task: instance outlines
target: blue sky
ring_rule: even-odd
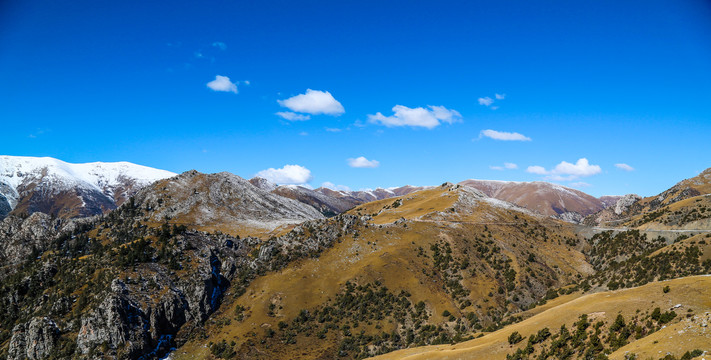
[[[706,1],[454,1],[243,1],[165,2],[49,1],[11,1],[0,2],[0,154],[55,157],[69,162],[128,161],[178,172],[194,169],[204,172],[228,171],[248,178],[260,172],[285,182],[306,181],[315,188],[326,182],[355,189],[405,185],[432,185],[471,178],[526,181],[550,180],[597,195],[631,193],[653,195],[711,166],[711,4]]]

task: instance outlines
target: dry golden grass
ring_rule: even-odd
[[[232,324],[223,326],[208,323],[206,327],[208,338],[189,342],[175,353],[175,359],[210,358],[209,351],[204,344],[223,340],[236,342],[235,350],[250,339],[257,343],[267,328],[276,328],[280,321],[290,322],[303,309],[314,309],[335,298],[347,281],[363,284],[379,281],[395,294],[403,290],[411,293],[411,303],[425,302],[431,315],[430,323],[441,324],[446,321],[441,315],[445,309],[461,318],[466,311],[473,311],[477,305],[484,309],[503,306],[504,297],[496,294],[492,297],[487,295],[501,286],[491,273],[477,271],[476,276],[467,276],[462,281],[463,286],[471,291],[472,306],[462,310],[444,290],[441,279],[423,274],[423,270],[432,273],[432,258],[418,257],[419,247],[429,252],[430,245],[440,241],[450,243],[455,259],[464,256],[463,250],[473,251],[473,237],[482,235],[487,228],[494,235],[490,238],[512,261],[511,265],[519,275],[529,266],[542,271],[555,271],[560,281],[569,281],[579,274],[585,275],[592,271],[580,252],[560,242],[565,236],[576,237],[571,227],[563,223],[494,207],[490,203],[482,202],[471,209],[458,209],[450,211],[459,197],[459,191],[441,187],[422,191],[397,198],[368,203],[353,209],[351,213],[371,214],[380,212],[369,226],[358,230],[359,237],[347,236],[316,258],[302,259],[277,272],[268,273],[254,280],[243,295],[235,299],[228,294],[223,305],[213,319],[232,319]],[[299,338],[298,346],[272,348],[264,357],[273,358],[306,359],[323,357],[339,343],[330,336],[324,341],[315,337]],[[550,238],[546,243],[530,235],[528,231],[541,231],[545,228]],[[235,309],[238,305],[247,308],[243,322],[234,321]],[[528,251],[535,252],[539,263],[534,265],[524,263]],[[380,331],[392,331],[395,325],[384,322]],[[402,198],[402,206],[385,208]],[[404,224],[391,224],[401,218],[411,219]],[[270,303],[275,305],[274,316],[268,316]],[[540,309],[533,309],[528,317]],[[365,324],[360,329],[369,329]]]
[[[638,311],[650,311],[657,306],[667,310],[678,304],[683,304],[676,312],[685,312],[689,309],[708,318],[706,313],[711,311],[711,276],[695,276],[648,284],[640,287],[615,291],[598,293],[570,299],[559,299],[560,304],[552,307],[528,319],[477,339],[454,345],[442,345],[405,349],[380,356],[375,359],[505,359],[506,355],[525,345],[525,341],[514,346],[508,345],[508,336],[516,330],[525,338],[543,328],[558,329],[564,323],[570,328],[580,315],[587,314],[596,318],[611,321],[620,313],[628,319]],[[650,337],[635,341],[611,355],[613,359],[623,358],[625,350],[629,350],[643,356],[639,358],[658,357],[660,349],[680,357],[684,352],[698,348],[711,351],[711,331],[698,325],[687,324],[686,320],[675,322]],[[671,291],[665,294],[661,289],[665,286],[670,286]]]
[[[411,302],[425,301],[432,310],[434,321],[441,321],[441,313],[446,309],[453,311],[458,308],[441,289],[441,284],[436,284],[422,274],[422,267],[414,249],[418,246],[428,247],[437,237],[437,231],[426,224],[414,224],[410,231],[396,227],[389,227],[385,230],[372,227],[362,232],[358,239],[348,236],[318,258],[301,260],[281,271],[267,274],[253,281],[246,293],[231,303],[222,306],[218,317],[232,315],[237,304],[247,308],[245,320],[237,325],[212,329],[208,327],[210,337],[208,341],[234,340],[240,343],[252,332],[262,335],[269,326],[275,328],[279,321],[288,321],[296,316],[301,309],[312,309],[335,297],[347,280],[364,284],[379,280],[392,291],[409,290],[412,294]],[[289,354],[290,358],[312,358],[316,354],[333,345],[322,341],[314,341],[310,344],[300,344],[299,349],[306,354]],[[189,358],[200,358],[207,355],[200,341],[183,346],[176,355],[186,352]],[[273,302],[276,306],[274,318],[267,315],[269,306]]]
[[[452,206],[458,199],[458,194],[455,192],[448,191],[448,187],[438,187],[436,188],[423,190],[399,197],[392,198],[375,201],[361,205],[349,211],[350,214],[374,215],[373,224],[384,224],[391,223],[401,218],[410,219],[414,219],[433,212],[441,212]],[[393,206],[397,201],[402,203],[398,207]]]
[[[665,213],[652,221],[643,224],[638,227],[640,229],[653,229],[657,230],[678,229],[688,229],[692,230],[707,229],[711,230],[711,196],[701,195],[676,202],[663,207],[657,211],[666,211]],[[691,218],[679,224],[679,218],[691,213],[695,211],[700,218],[693,220]],[[626,224],[633,224],[640,223],[647,213],[634,216]]]

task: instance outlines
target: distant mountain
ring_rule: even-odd
[[[292,199],[314,207],[325,216],[330,217],[346,211],[361,202],[354,202],[348,199],[316,191],[302,186],[294,185],[284,185],[278,186],[261,177],[256,177],[249,180],[251,184],[261,189],[277,195]]]
[[[177,175],[171,172],[125,162],[106,163],[101,162],[74,164],[47,157],[0,156],[0,219],[11,213],[28,213],[41,212],[60,217],[67,218],[96,215],[115,208],[142,188],[157,180]]]
[[[226,172],[211,174],[205,174],[192,170],[171,178],[158,181],[138,192],[135,196],[135,207],[143,209],[150,209],[148,221],[162,222],[167,220],[171,222],[205,230],[215,230],[239,234],[249,234],[272,230],[283,225],[298,223],[312,219],[320,219],[324,217],[317,209],[307,204],[269,192],[236,175]]]
[[[277,185],[261,177],[256,177],[249,180],[251,184],[263,190],[307,204],[312,206],[328,217],[342,213],[358,205],[365,203],[404,195],[432,187],[420,187],[407,185],[405,186],[387,189],[383,188],[377,188],[374,190],[365,190],[351,191],[335,190],[323,187],[315,189],[310,189],[303,186],[295,185]]]
[[[362,190],[352,191],[334,190],[322,187],[315,190],[315,191],[327,194],[330,196],[351,199],[363,203],[395,197],[409,194],[420,190],[432,188],[431,186],[416,186],[406,185],[401,187],[385,188],[377,188],[373,190]]]
[[[517,182],[511,181],[477,180],[471,179],[458,183],[478,189],[488,196],[515,204],[524,208],[546,215],[559,217],[569,221],[579,221],[585,216],[598,212],[605,207],[606,202],[580,191],[559,185],[546,182]]]

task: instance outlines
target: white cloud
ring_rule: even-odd
[[[337,191],[351,191],[351,190],[348,186],[342,185],[337,185],[333,183],[329,182],[325,182],[321,184],[321,187],[326,188]]]
[[[634,171],[635,169],[631,166],[627,164],[623,163],[617,163],[619,164],[615,164],[615,168],[616,167],[622,170],[627,171]]]
[[[223,42],[213,42],[212,45],[214,47],[216,47],[220,49],[221,50],[226,50],[227,47],[225,43]]]
[[[462,116],[458,111],[448,109],[443,106],[429,106],[433,113],[436,118],[444,122],[451,124],[460,121]]]
[[[589,183],[583,182],[573,182],[575,183],[571,183],[570,186],[580,188],[590,187],[591,185]]]
[[[308,136],[308,132],[303,131],[298,134],[301,136]]]
[[[286,120],[291,121],[303,121],[308,120],[310,119],[310,115],[299,114],[292,112],[279,112],[275,113],[275,114]]]
[[[300,165],[286,165],[282,168],[278,169],[271,168],[264,170],[258,172],[255,176],[261,177],[268,180],[273,183],[278,184],[295,184],[302,185],[307,183],[312,180],[313,177],[310,170]]]
[[[526,171],[530,173],[542,175],[544,175],[548,173],[543,166],[529,166]]]
[[[342,130],[343,129],[335,128],[326,128],[324,129],[328,132],[341,132]]]
[[[277,101],[282,107],[286,107],[295,112],[306,113],[313,115],[324,114],[335,116],[345,113],[344,107],[327,91],[322,91],[307,89],[306,93],[304,94],[297,95],[287,99]]]
[[[216,79],[207,83],[207,87],[214,91],[229,92],[238,93],[237,84],[230,81],[229,77],[218,75],[217,74]]]
[[[489,97],[484,97],[482,98],[478,98],[478,102],[480,105],[489,106],[493,104],[495,100]]]
[[[586,158],[581,158],[574,164],[564,161],[563,161],[550,170],[546,170],[543,166],[529,166],[526,171],[532,173],[542,175],[548,175],[545,179],[555,181],[571,181],[583,177],[591,176],[599,173],[602,171],[600,166],[596,165],[591,165]]]
[[[357,158],[350,158],[347,160],[350,167],[359,168],[375,168],[379,166],[380,165],[379,161],[375,160],[369,160],[366,158],[362,156],[361,156]]]
[[[588,160],[585,158],[581,158],[574,164],[563,161],[555,167],[552,171],[553,174],[569,175],[576,176],[585,177],[597,174],[601,172],[600,166],[596,165],[590,165]]]
[[[372,123],[379,123],[388,127],[401,126],[423,127],[431,129],[443,123],[452,123],[461,121],[461,115],[458,111],[445,108],[444,106],[431,106],[427,109],[421,107],[415,108],[410,108],[401,105],[397,105],[392,108],[394,115],[390,116],[385,116],[379,112],[374,115],[368,115],[368,121]]]
[[[494,106],[493,105],[494,103],[505,99],[506,95],[497,93],[495,95],[494,93],[494,98],[488,97],[490,96],[482,97],[481,97],[477,99],[479,104],[480,105],[488,107],[493,110],[497,110],[499,107],[498,105]]]
[[[514,163],[511,163],[505,162],[503,166],[490,166],[490,169],[495,170],[501,171],[506,170],[511,170],[518,169],[518,165]]]
[[[506,141],[531,141],[531,138],[525,136],[519,133],[513,132],[502,132],[488,129],[480,132],[480,138],[483,136],[488,137],[492,139]]]

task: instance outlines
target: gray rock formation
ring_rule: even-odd
[[[616,215],[620,215],[626,212],[633,204],[642,199],[642,197],[638,195],[634,194],[625,195],[617,201],[614,207],[614,212]]]
[[[53,353],[58,339],[60,331],[55,323],[51,320],[47,318],[35,317],[27,323],[17,325],[13,328],[8,353],[8,360],[19,360],[28,359],[32,360],[39,359],[44,359]]]
[[[89,224],[95,219],[91,218],[72,219],[70,220],[53,218],[45,213],[36,212],[24,219],[16,216],[9,216],[4,219],[0,220],[0,262],[4,265],[11,265],[18,264],[27,259],[33,252],[39,254],[46,250],[49,245],[59,234],[63,233],[70,232],[83,224]]]
[[[229,223],[249,228],[272,229],[281,225],[299,223],[306,220],[324,218],[321,213],[309,205],[265,191],[236,175],[226,172],[215,174],[203,174],[193,170],[181,174],[168,180],[154,184],[139,191],[134,200],[141,208],[151,209],[150,218],[155,221],[162,221],[166,218],[177,219],[182,222],[194,225],[223,224]]]

